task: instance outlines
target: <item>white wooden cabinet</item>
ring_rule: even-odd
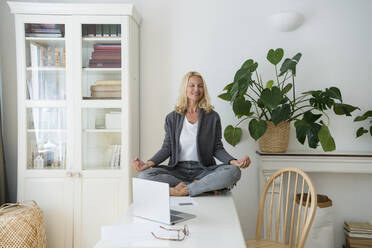
[[[131,187],[130,180],[132,176],[131,160],[139,154],[139,29],[140,17],[132,4],[76,4],[8,2],[11,11],[15,16],[17,59],[18,113],[18,200],[36,200],[41,207],[45,216],[48,247],[92,247],[100,238],[100,226],[112,223],[126,210],[131,200]]]

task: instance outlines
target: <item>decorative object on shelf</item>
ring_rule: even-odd
[[[106,129],[120,129],[121,127],[121,112],[117,111],[111,111],[110,113],[106,113],[105,116],[105,125]]]
[[[369,126],[369,130],[371,137],[372,135],[372,118],[371,120],[372,114],[372,110],[370,110],[361,115],[362,116],[358,116],[353,120],[356,122],[358,122],[366,120],[368,118],[370,118]],[[356,132],[356,136],[357,138],[361,136],[366,133],[368,133],[368,130],[363,127],[360,127]]]
[[[46,236],[44,219],[42,211],[34,200],[21,203],[7,203],[0,206],[0,241],[1,247],[14,247],[31,248],[35,247],[44,248],[46,247]]]
[[[341,92],[337,87],[331,87],[324,90],[315,90],[304,92],[296,96],[295,85],[296,67],[302,55],[298,52],[293,58],[286,58],[281,65],[278,73],[278,64],[282,60],[284,53],[282,47],[275,50],[270,49],[267,55],[267,60],[275,66],[275,80],[268,80],[265,84],[261,76],[257,71],[258,63],[251,59],[245,61],[235,75],[232,83],[228,84],[224,89],[225,93],[218,96],[222,99],[231,102],[233,111],[236,116],[240,120],[234,128],[231,124],[225,128],[224,135],[227,142],[234,146],[240,142],[242,134],[242,129],[237,126],[245,120],[250,119],[248,129],[251,137],[258,141],[267,131],[268,126],[267,122],[272,122],[276,127],[279,123],[286,122],[293,122],[296,129],[297,140],[303,145],[307,137],[309,148],[317,148],[319,141],[324,151],[332,151],[336,148],[334,140],[328,128],[330,121],[326,111],[332,109],[335,114],[350,116],[353,111],[359,107],[343,103]],[[277,150],[264,147],[260,147],[261,151],[266,152],[277,152]],[[252,74],[255,74],[256,80],[252,79]]]
[[[304,21],[304,18],[302,14],[295,12],[290,11],[286,12],[282,12],[274,14],[269,17],[269,21],[271,25],[272,26],[277,30],[283,32],[287,32],[292,31],[296,29],[300,26],[301,26]]]

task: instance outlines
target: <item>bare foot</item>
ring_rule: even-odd
[[[173,196],[185,196],[189,195],[189,192],[187,188],[185,183],[183,182],[180,183],[174,187],[170,187],[170,195]]]

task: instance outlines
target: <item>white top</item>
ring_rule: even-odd
[[[181,150],[180,157],[179,161],[199,161],[197,151],[196,140],[197,142],[197,136],[198,120],[197,122],[193,124],[189,122],[185,116],[183,125],[182,130],[180,136],[180,144]]]
[[[176,241],[158,240],[154,238],[149,233],[149,239],[128,244],[126,240],[121,239],[122,235],[120,232],[111,234],[117,236],[116,240],[102,239],[96,244],[95,248],[115,248],[119,247],[132,248],[136,247],[147,248],[165,248],[203,248],[207,247],[220,248],[232,247],[237,248],[244,248],[246,247],[238,216],[236,210],[233,198],[230,192],[216,196],[194,197],[193,199],[197,204],[193,206],[184,206],[172,207],[172,209],[196,215],[196,218],[178,223],[174,226],[165,225],[137,217],[133,217],[133,206],[130,207],[127,213],[123,217],[119,219],[116,225],[125,224],[139,224],[158,225],[154,231],[159,230],[159,225],[171,228],[182,227],[186,224],[188,226],[190,234],[182,241]]]

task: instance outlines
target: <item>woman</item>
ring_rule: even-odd
[[[239,180],[241,175],[240,168],[248,168],[250,161],[248,155],[241,159],[237,160],[226,152],[221,141],[221,125],[219,115],[213,110],[205,83],[201,75],[196,72],[189,72],[183,77],[178,100],[175,110],[167,115],[165,123],[165,138],[162,147],[152,158],[145,162],[137,158],[133,160],[132,165],[134,169],[140,172],[138,176],[139,178],[169,183],[170,187],[170,195],[174,195],[178,196],[187,195],[194,196],[205,192],[218,190],[226,188],[230,188]],[[169,162],[168,166],[158,165],[169,157]],[[215,157],[224,163],[216,166]]]

